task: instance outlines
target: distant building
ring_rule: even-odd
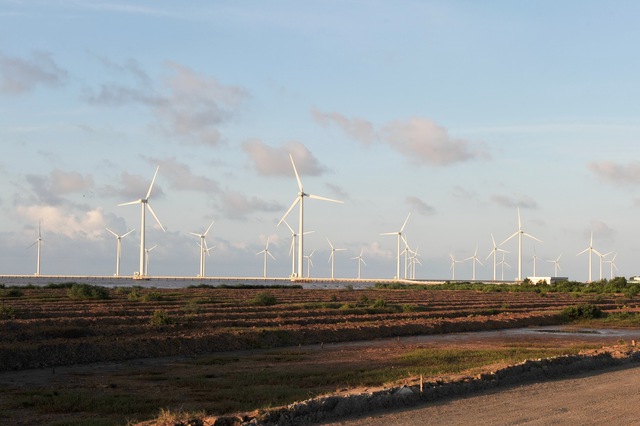
[[[552,277],[546,276],[548,277],[525,277],[534,284],[537,284],[541,282],[545,284],[552,284],[558,282],[564,281],[568,281],[568,277]]]

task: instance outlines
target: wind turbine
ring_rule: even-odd
[[[358,261],[358,279],[361,279],[361,265],[364,264],[365,266],[367,265],[362,256],[363,256],[363,253],[364,249],[362,249],[360,255],[355,257],[351,258],[352,260],[357,259]]]
[[[313,266],[312,257],[315,252],[315,248],[309,255],[304,256],[307,260],[307,277],[310,278],[311,276],[311,267]]]
[[[403,234],[402,234],[411,214],[412,213],[409,213],[403,225],[402,226],[399,231],[395,232],[393,232],[383,233],[379,235],[397,235],[397,262],[396,279],[400,279],[400,264],[401,252],[400,247],[401,239]]]
[[[606,257],[612,253],[610,252],[603,254],[596,252],[599,257],[599,280],[602,280],[603,278],[602,270],[603,260]]]
[[[208,233],[214,224],[213,220],[209,226],[203,234],[199,234],[192,232],[190,234],[200,238],[200,267],[199,276],[204,278],[205,274],[205,255],[209,253],[209,249],[207,246],[205,238]]]
[[[287,226],[291,233],[291,244],[290,248],[289,253],[292,257],[292,266],[291,277],[295,277],[296,273],[296,258],[297,254],[296,249],[296,242],[298,235],[288,223],[285,219],[281,221]],[[312,233],[316,231],[307,231],[303,233],[306,235]]]
[[[299,241],[298,246],[298,253],[297,276],[302,278],[303,274],[304,241],[304,198],[307,197],[311,199],[316,199],[338,203],[342,203],[342,201],[335,200],[310,194],[304,192],[302,183],[298,174],[292,155],[289,154],[290,159],[292,164],[295,176],[298,184],[299,192],[294,201],[282,218],[278,224],[282,223],[294,207],[299,203],[299,226],[298,237]]]
[[[265,253],[264,254],[264,261],[263,278],[267,279],[267,256],[270,256],[274,261],[275,259],[273,256],[269,251],[268,246],[269,248],[269,236],[266,241],[266,244],[264,249],[256,254],[257,255]]]
[[[114,232],[108,228],[105,229],[117,238],[116,263],[116,272],[115,276],[120,276],[120,272],[121,250],[121,240],[128,235],[134,231],[136,229],[133,229],[129,231],[122,235],[119,235]]]
[[[594,252],[599,255],[601,254],[598,251],[593,248],[593,232],[591,232],[590,244],[587,248],[576,255],[577,256],[578,256],[584,253],[588,252],[589,259],[589,263],[588,282],[592,282],[592,253]]]
[[[507,251],[499,248],[496,244],[493,234],[491,234],[492,241],[493,245],[493,249],[492,250],[488,255],[485,260],[488,260],[493,254],[493,280],[496,281],[496,277],[497,257],[497,252],[510,253]]]
[[[537,256],[535,250],[535,245],[533,250],[534,252],[532,259],[533,261],[533,277],[537,277],[536,267],[537,261]]]
[[[157,245],[155,245],[148,249],[145,249],[145,261],[144,276],[148,276],[149,258],[149,253],[157,247]]]
[[[502,245],[513,238],[513,237],[518,236],[518,281],[522,281],[522,237],[523,235],[540,242],[542,242],[541,240],[523,231],[522,228],[520,213],[519,206],[517,210],[518,214],[518,230],[499,245]]]
[[[347,249],[341,248],[334,248],[334,247],[331,243],[327,237],[327,240],[331,248],[331,252],[328,261],[331,262],[331,279],[334,279],[334,273],[335,253],[337,251],[343,251]]]
[[[41,227],[41,222],[39,222],[38,225],[38,237],[36,241],[34,243],[27,247],[27,249],[32,247],[37,244],[37,253],[36,272],[36,276],[40,276],[40,267],[41,261],[40,263],[41,255],[41,244],[42,240]]]
[[[559,261],[562,255],[561,253],[557,258],[556,260],[547,260],[547,262],[555,263],[554,264],[554,276],[557,277],[558,275],[558,270],[561,270],[560,266]]]
[[[503,251],[503,254],[501,262],[499,262],[499,265],[501,265],[501,281],[504,281],[504,267],[507,266],[508,268],[512,268],[511,267],[505,260],[505,254]]]
[[[452,281],[455,281],[455,264],[463,262],[464,261],[456,260],[454,256],[454,255],[450,253],[449,255],[451,259],[451,264],[450,268],[452,271]]]
[[[610,264],[610,280],[613,279],[613,269],[615,268],[617,272],[618,269],[615,263],[615,260],[617,256],[617,254],[616,252],[611,260],[605,262]]]
[[[418,246],[415,251],[410,251],[411,255],[409,261],[410,273],[410,277],[411,279],[415,279],[416,273],[416,266],[417,264],[421,266],[423,266],[422,265],[418,258],[419,257],[418,248]]]
[[[474,255],[468,258],[464,259],[465,261],[467,260],[471,260],[472,262],[472,281],[476,281],[476,262],[478,262],[482,266],[482,262],[477,258],[478,247],[476,247],[474,254]]]
[[[147,207],[162,230],[166,232],[156,215],[148,201],[160,166],[157,167],[145,198],[125,203],[120,204],[117,206],[121,206],[137,204],[141,204],[141,233],[140,250],[139,275],[146,276],[145,267],[145,213]]]

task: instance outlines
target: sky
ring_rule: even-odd
[[[343,204],[305,198],[306,256],[313,252],[311,277],[330,277],[329,242],[345,251],[336,252],[335,277],[356,278],[360,252],[363,278],[393,278],[396,274],[396,237],[379,234],[398,231],[410,213],[404,232],[410,248],[418,252],[417,279],[451,279],[451,254],[458,261],[478,254],[477,280],[493,277],[492,234],[498,246],[518,229],[518,207],[524,231],[542,241],[523,238],[523,276],[533,275],[534,257],[538,276],[552,276],[558,256],[562,275],[582,282],[588,280],[588,254],[576,255],[590,245],[615,262],[614,276],[640,275],[638,221],[640,173],[639,57],[640,3],[633,1],[385,1],[144,1],[0,0],[0,274],[35,274],[36,241],[41,224],[41,273],[61,275],[114,275],[116,240],[105,228],[120,234],[136,229],[122,240],[121,274],[130,276],[139,269],[140,206],[119,204],[143,198],[159,166],[149,202],[166,231],[147,213],[146,247],[157,245],[149,257],[149,275],[196,276],[199,268],[199,235],[214,221],[208,236],[207,276],[263,276],[263,247],[269,240],[268,276],[287,277],[291,272],[290,231],[279,222],[299,192],[289,155],[293,157],[306,193],[341,200]],[[505,280],[517,277],[517,240],[501,244],[507,264]],[[456,263],[456,279],[472,278],[472,262]],[[599,278],[599,260],[594,253],[592,278]],[[297,229],[296,209],[286,220]],[[604,262],[602,276],[609,278],[611,264]]]

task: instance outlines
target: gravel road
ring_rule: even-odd
[[[630,367],[621,367],[583,374],[565,379],[505,388],[459,399],[442,401],[416,408],[386,413],[380,413],[358,419],[327,424],[349,426],[438,424],[455,425],[535,425],[640,424],[640,366],[634,365]]]

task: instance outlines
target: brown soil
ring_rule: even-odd
[[[100,301],[70,300],[65,289],[25,289],[21,297],[4,297],[0,305],[14,309],[15,317],[0,320],[3,331],[0,349],[0,419],[19,424],[115,424],[157,416],[161,409],[224,413],[230,402],[257,390],[229,387],[227,396],[212,401],[210,388],[230,374],[256,375],[270,369],[274,371],[308,369],[327,372],[337,368],[350,368],[361,371],[371,368],[393,368],[394,356],[419,348],[476,348],[521,345],[532,347],[572,347],[616,344],[620,336],[534,333],[513,335],[506,331],[492,334],[465,333],[463,338],[445,333],[473,330],[488,330],[557,323],[560,309],[585,301],[568,295],[552,294],[542,297],[537,294],[386,290],[348,291],[281,289],[268,290],[278,303],[272,306],[259,306],[251,303],[262,290],[208,289],[152,290],[161,300],[132,300],[124,293],[111,290],[111,299]],[[165,310],[173,324],[151,325],[151,319],[157,310]],[[612,298],[598,301],[604,310],[618,309],[621,303]],[[95,408],[96,401],[108,401],[111,407]],[[373,300],[383,300],[386,307],[372,308]],[[404,312],[396,307],[410,305],[414,311]],[[325,390],[329,392],[354,392],[345,388]],[[343,310],[326,304],[351,305]],[[116,414],[110,413],[114,406],[119,407]]]

